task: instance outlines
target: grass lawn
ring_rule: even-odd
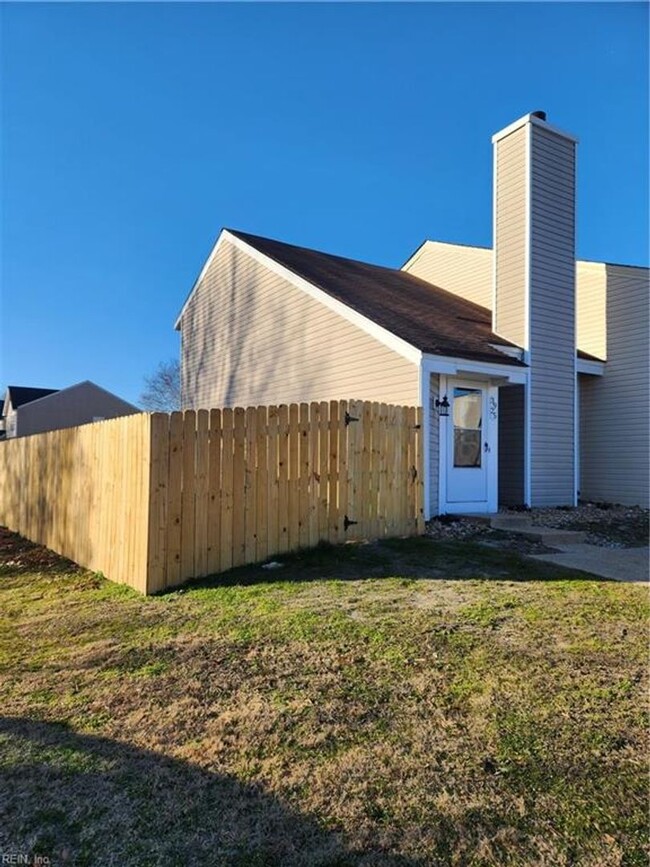
[[[320,550],[282,560],[285,568],[274,572],[248,568],[149,600],[79,569],[4,532],[0,554],[0,779],[0,853],[46,855],[54,865],[227,865],[231,867],[478,865],[647,865],[647,646],[648,600],[644,587],[593,580],[475,543],[416,539]]]

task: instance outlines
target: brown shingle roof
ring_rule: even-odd
[[[330,295],[425,353],[507,364],[521,364],[492,347],[491,343],[514,346],[491,331],[491,311],[403,271],[387,268],[324,253],[229,229],[230,233]]]

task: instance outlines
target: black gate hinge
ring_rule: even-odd
[[[344,517],[344,530],[348,531],[347,530],[350,526],[358,524],[358,522],[353,520],[350,520],[346,514]]]
[[[347,427],[350,423],[351,422],[355,421],[353,422],[359,421],[359,418],[351,416],[347,410],[345,413],[345,424]]]

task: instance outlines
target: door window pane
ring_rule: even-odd
[[[454,467],[481,467],[482,453],[482,436],[481,432],[482,420],[482,389],[454,388],[453,401],[454,447]]]

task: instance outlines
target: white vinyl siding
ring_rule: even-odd
[[[182,400],[185,409],[222,407],[352,398],[413,405],[418,403],[419,367],[342,317],[226,240],[219,249],[181,316]]]
[[[606,264],[607,298],[607,362],[603,377],[580,376],[580,408],[581,498],[590,500],[649,506],[650,450],[648,398],[650,391],[650,361],[648,349],[650,272],[646,269]]]
[[[429,487],[431,515],[439,514],[439,476],[440,446],[439,442],[440,432],[440,424],[438,411],[434,403],[440,396],[440,378],[438,374],[431,374],[430,381],[430,399],[429,412],[430,416],[429,435],[429,453],[430,457],[429,468],[429,477],[426,481]]]
[[[492,252],[490,248],[467,247],[439,242],[426,241],[418,252],[403,266],[404,270],[458,296],[489,309],[492,305],[492,273],[493,261]]]
[[[573,142],[536,126],[531,126],[530,181],[530,318],[531,418],[530,422],[531,502],[532,506],[570,505],[574,503],[575,487],[575,455],[574,432],[575,400],[575,147]]]
[[[527,350],[526,268],[527,232],[526,194],[527,182],[527,127],[521,127],[496,143],[495,210],[495,307],[493,319],[495,333]]]

